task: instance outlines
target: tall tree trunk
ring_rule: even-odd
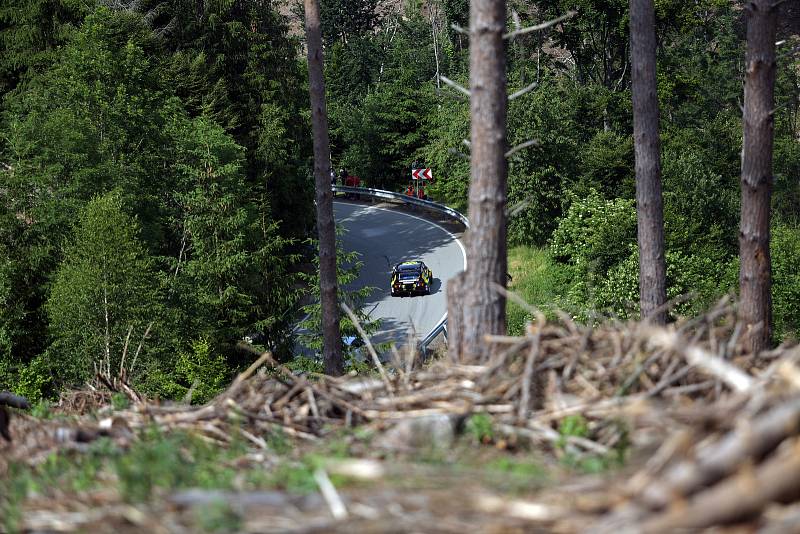
[[[449,343],[450,357],[462,361],[485,361],[489,355],[489,348],[483,338],[484,334],[504,334],[506,327],[505,298],[493,287],[495,283],[505,287],[507,267],[506,226],[505,209],[506,205],[507,165],[505,154],[507,149],[506,128],[507,101],[506,88],[506,65],[503,35],[505,26],[506,6],[505,0],[472,0],[470,11],[470,80],[471,102],[471,180],[468,214],[471,226],[466,241],[468,268],[463,279],[463,295],[461,305],[461,324],[456,326],[457,342]],[[448,298],[459,298],[454,294]]]
[[[330,159],[328,125],[323,72],[323,55],[321,39],[319,0],[304,0],[308,57],[309,83],[312,119],[317,221],[319,245],[321,304],[323,341],[323,355],[326,374],[337,376],[343,374],[344,364],[342,354],[337,295],[336,242],[330,175]]]
[[[774,0],[753,0],[746,5],[748,17],[745,87],[744,92],[743,137],[741,186],[740,259],[740,295],[739,318],[745,326],[744,340],[748,349],[755,353],[768,347],[771,331],[771,265],[769,244],[770,238],[770,203],[772,188],[773,123],[774,89],[776,70],[775,47],[777,12]]]
[[[654,5],[653,0],[630,0],[630,27],[632,74],[632,89],[638,235],[640,304],[641,316],[657,324],[664,324],[666,320],[666,274],[660,156],[659,117],[656,83],[656,43]]]

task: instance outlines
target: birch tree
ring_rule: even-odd
[[[630,30],[632,69],[632,86],[637,215],[639,256],[640,317],[661,325],[666,322],[666,274],[664,242],[663,208],[661,180],[659,125],[659,112],[656,87],[656,50],[654,0],[630,0]]]
[[[333,217],[332,194],[330,179],[330,155],[328,125],[323,68],[323,58],[319,0],[304,0],[308,62],[310,99],[312,110],[312,120],[317,222],[319,246],[320,292],[323,340],[323,356],[326,374],[338,376],[344,373],[344,365],[341,348],[337,294],[335,227]]]
[[[742,165],[741,176],[741,217],[739,239],[741,264],[739,277],[740,291],[739,319],[745,327],[744,340],[749,351],[757,352],[766,348],[769,342],[771,330],[771,264],[769,243],[770,239],[770,208],[773,178],[772,171],[774,91],[776,71],[775,44],[777,16],[777,3],[773,0],[754,0],[746,4],[747,22],[747,42],[744,96]]]

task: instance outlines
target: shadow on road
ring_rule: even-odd
[[[431,295],[439,293],[441,290],[441,285],[442,287],[441,280],[438,278],[434,278],[431,280],[430,293]]]

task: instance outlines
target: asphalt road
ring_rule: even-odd
[[[376,288],[366,302],[365,310],[374,318],[382,320],[380,331],[373,336],[372,340],[377,343],[394,341],[399,345],[405,345],[411,335],[416,341],[425,336],[446,314],[446,285],[448,280],[465,268],[465,253],[462,245],[454,235],[437,224],[405,212],[367,205],[338,201],[334,201],[334,216],[337,224],[342,225],[347,232],[339,238],[345,250],[359,252],[364,265],[359,278],[355,284],[359,287],[371,286]],[[429,266],[433,274],[432,291],[430,295],[407,297],[391,297],[390,292],[390,275],[392,266],[399,262],[420,258]]]

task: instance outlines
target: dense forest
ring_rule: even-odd
[[[263,334],[264,344],[286,360],[291,356],[293,323],[298,319],[314,227],[310,116],[299,6],[248,0],[195,3],[182,1],[4,0],[0,6],[0,89],[3,98],[0,131],[0,386],[36,398],[85,381],[98,369],[123,369],[141,389],[166,397],[180,397],[197,382],[205,399],[248,360],[235,343],[251,332]],[[578,15],[548,30],[517,37],[507,48],[509,93],[536,85],[508,103],[509,145],[537,141],[509,158],[509,245],[538,248],[547,258],[544,272],[553,293],[536,305],[565,308],[584,321],[599,313],[635,317],[638,290],[628,2],[615,0],[546,0],[510,4],[509,25],[552,19],[575,8]],[[332,162],[360,176],[367,186],[403,190],[413,161],[424,161],[437,178],[427,192],[434,199],[465,211],[469,181],[469,105],[441,76],[468,86],[468,2],[461,0],[391,3],[374,0],[328,0],[321,3]],[[668,296],[677,299],[672,314],[697,313],[737,286],[744,24],[742,11],[726,0],[656,1],[656,23]],[[772,247],[775,342],[800,329],[800,144],[800,63],[796,54],[798,22],[788,5],[781,25],[776,95]]]
[[[522,34],[507,45],[509,147],[529,145],[508,158],[508,240],[512,255],[529,258],[531,246],[539,252],[533,291],[521,289],[524,297],[541,307],[565,309],[584,322],[604,314],[624,318],[638,316],[638,262],[628,1],[541,1],[528,4],[510,2],[507,24],[512,28],[557,18],[574,9],[578,14],[546,31]],[[672,316],[698,314],[724,295],[737,290],[745,35],[745,13],[736,2],[710,0],[691,3],[656,1],[657,76],[666,241],[667,287]],[[328,29],[327,70],[334,161],[353,169],[372,186],[397,189],[405,183],[411,161],[424,161],[438,178],[426,191],[434,198],[466,212],[470,179],[469,142],[469,103],[456,86],[468,87],[467,2],[446,1],[407,7],[402,16],[347,22],[350,33]],[[800,259],[798,235],[800,150],[799,138],[800,84],[797,49],[798,17],[796,6],[786,3],[780,16],[774,123],[774,192],[772,198],[773,342],[796,334],[800,288],[794,266]],[[520,334],[530,314],[510,313],[509,330]]]
[[[197,380],[200,388],[217,388],[242,362],[234,343],[250,332],[262,332],[271,347],[286,346],[296,311],[299,285],[296,280],[300,246],[312,227],[307,102],[297,40],[288,36],[287,21],[268,3],[251,1],[210,3],[201,6],[185,2],[103,2],[34,0],[30,2],[4,2],[1,13],[3,107],[0,266],[0,384],[35,397],[84,381],[99,369],[124,369],[139,386],[165,396],[179,396]]]

